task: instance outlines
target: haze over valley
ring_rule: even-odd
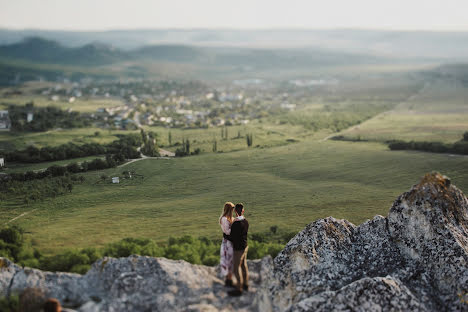
[[[35,27],[2,24],[0,31],[0,245],[0,255],[18,264],[45,270],[86,273],[95,261],[105,256],[126,257],[135,254],[173,259],[212,266],[219,264],[220,231],[218,219],[225,201],[243,202],[249,223],[249,259],[276,256],[292,238],[308,224],[331,216],[365,226],[376,215],[386,215],[398,196],[430,172],[439,172],[449,177],[459,192],[468,190],[468,31],[464,28],[427,27],[403,29],[392,27],[345,27],[337,24],[321,27],[262,27],[231,27],[227,24],[216,27],[182,27],[180,18],[172,27],[104,27],[95,29],[63,27],[47,30],[43,23]],[[14,243],[4,243],[3,237],[18,237]]]

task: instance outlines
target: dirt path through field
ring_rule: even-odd
[[[37,208],[36,208],[30,211],[25,212],[16,217],[13,218],[5,223],[3,224],[6,225],[24,216],[37,210]]]
[[[117,166],[119,168],[123,167],[132,163],[146,159],[171,159],[174,157],[152,157],[144,156],[142,153],[142,158],[133,159],[121,165]]]

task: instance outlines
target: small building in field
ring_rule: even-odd
[[[120,182],[119,179],[119,177],[112,177],[112,183],[117,184]]]
[[[5,164],[4,159],[3,157],[0,157],[0,169],[2,166],[3,168]]]
[[[32,112],[28,112],[27,115],[27,123],[28,123],[32,122],[34,118],[34,114]]]

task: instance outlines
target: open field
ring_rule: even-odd
[[[85,113],[91,113],[95,112],[99,108],[107,108],[119,106],[124,104],[121,100],[109,98],[89,98],[85,99],[81,98],[77,98],[74,102],[70,103],[68,97],[63,97],[57,101],[54,101],[49,98],[45,96],[33,95],[18,95],[16,96],[4,97],[0,100],[3,106],[10,104],[19,105],[24,105],[24,104],[32,101],[36,107],[43,107],[52,106],[57,107],[63,110],[72,109],[70,110]]]
[[[190,140],[192,150],[200,148],[202,152],[213,152],[213,142],[216,141],[217,147],[217,153],[243,150],[247,149],[245,134],[253,134],[253,147],[267,148],[275,146],[283,145],[298,141],[301,141],[312,136],[318,138],[328,131],[316,133],[310,130],[305,130],[302,126],[280,125],[264,122],[254,121],[246,125],[223,127],[215,127],[204,129],[179,129],[175,128],[171,129],[160,127],[144,127],[148,131],[152,131],[158,134],[158,144],[162,145],[166,149],[174,151],[177,147],[176,143],[181,143],[183,139]],[[221,131],[226,131],[227,128],[227,139],[223,139],[221,135]],[[173,144],[169,147],[169,131],[171,134]]]
[[[437,170],[451,177],[453,182],[465,192],[468,188],[468,158],[416,152],[391,152],[383,145],[376,143],[363,143],[308,140],[304,142],[266,149],[254,149],[222,154],[206,154],[198,156],[165,160],[149,159],[130,164],[125,168],[143,176],[130,180],[125,180],[120,185],[98,182],[102,173],[112,176],[121,174],[121,168],[85,173],[86,181],[81,185],[76,185],[71,194],[24,207],[22,203],[10,201],[2,203],[0,223],[4,223],[26,211],[33,211],[13,222],[24,227],[37,247],[46,252],[53,253],[68,247],[98,246],[127,237],[146,237],[161,241],[170,236],[177,236],[185,234],[219,236],[217,219],[224,201],[244,201],[252,232],[267,230],[272,224],[291,231],[297,231],[313,220],[331,215],[338,218],[345,218],[355,223],[360,223],[376,214],[386,214],[395,198],[419,180],[424,173]]]
[[[399,105],[394,109],[379,115],[357,126],[339,133],[348,138],[375,141],[401,140],[430,141],[440,141],[449,143],[457,141],[461,139],[464,132],[468,130],[468,87],[457,81],[438,80],[438,81],[427,83],[421,91]]]
[[[247,125],[226,127],[227,131],[227,139],[222,138],[221,133],[226,128],[218,127],[203,129],[187,129],[144,126],[145,131],[154,131],[157,135],[158,144],[173,152],[184,140],[190,140],[192,151],[198,148],[203,152],[209,153],[213,152],[213,144],[216,140],[218,153],[248,149],[245,134],[253,134],[253,146],[264,148],[288,144],[312,137],[318,139],[327,135],[331,132],[326,130],[316,132],[305,130],[302,126],[278,125],[266,122],[255,121]],[[107,144],[117,139],[116,135],[121,134],[139,133],[138,130],[131,131],[119,130],[106,130],[98,128],[81,128],[79,129],[57,129],[44,132],[26,133],[0,132],[0,150],[23,149],[30,145],[38,147],[55,146],[71,142],[75,144],[94,143]],[[169,144],[169,131],[171,134],[172,144]],[[62,163],[68,163],[76,160],[69,160]],[[94,132],[100,132],[97,137]]]
[[[33,145],[37,147],[51,146],[55,146],[71,142],[76,144],[93,143],[97,143],[104,144],[109,143],[117,139],[116,134],[128,134],[128,131],[116,130],[111,131],[98,128],[81,128],[77,129],[56,129],[43,132],[23,132],[19,133],[11,132],[0,132],[0,150],[3,149],[23,149],[30,145]],[[99,136],[95,136],[95,132],[99,132]]]

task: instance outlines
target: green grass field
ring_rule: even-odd
[[[453,182],[465,192],[468,188],[468,158],[417,152],[391,152],[383,145],[376,143],[364,143],[328,141],[322,142],[310,139],[299,143],[265,149],[256,148],[237,152],[217,154],[210,153],[198,156],[165,160],[147,159],[130,164],[123,168],[110,169],[103,172],[110,176],[119,175],[124,170],[132,170],[143,176],[116,185],[100,182],[102,171],[85,173],[85,183],[76,186],[71,194],[25,206],[20,202],[11,201],[2,203],[0,222],[4,223],[25,212],[32,211],[12,223],[24,227],[37,247],[47,253],[54,253],[69,247],[99,246],[126,237],[149,237],[161,242],[171,236],[179,236],[185,234],[219,236],[217,221],[224,201],[244,202],[253,233],[263,231],[274,225],[287,230],[298,231],[310,222],[329,215],[359,223],[378,214],[385,215],[396,197],[418,181],[424,173],[437,170],[451,177]]]
[[[464,132],[468,130],[468,88],[457,82],[449,81],[437,81],[427,84],[416,94],[400,104],[395,109],[377,116],[355,127],[353,127],[342,132],[339,134],[349,138],[383,142],[390,140],[440,141],[450,143],[460,140]]]
[[[192,150],[200,148],[202,152],[213,152],[213,142],[216,141],[217,145],[217,153],[228,152],[243,150],[248,149],[247,145],[245,135],[249,133],[253,135],[253,147],[267,148],[282,145],[289,144],[296,141],[301,141],[307,138],[314,137],[318,138],[329,132],[325,131],[314,133],[313,131],[304,129],[302,126],[280,125],[267,122],[254,121],[246,125],[234,126],[226,127],[228,133],[227,139],[223,139],[221,133],[225,129],[222,127],[215,127],[204,129],[171,129],[160,127],[144,127],[148,131],[152,131],[158,134],[158,144],[164,146],[164,148],[173,151],[177,148],[176,143],[180,143],[184,140],[190,140]],[[169,131],[171,134],[172,140],[172,145],[169,145]]]
[[[247,125],[227,127],[228,139],[223,139],[220,132],[225,130],[220,127],[201,129],[170,129],[162,127],[144,127],[146,131],[154,131],[158,137],[158,144],[171,151],[175,151],[179,145],[183,140],[190,140],[192,151],[198,148],[204,153],[213,153],[213,141],[217,141],[217,152],[222,153],[248,149],[245,136],[248,132],[253,134],[253,146],[264,148],[289,144],[309,138],[321,138],[332,132],[326,130],[315,132],[307,130],[300,126],[280,125],[264,122],[255,121]],[[37,147],[56,146],[70,142],[75,144],[94,143],[107,144],[119,138],[115,135],[124,134],[139,133],[138,130],[131,131],[119,130],[107,130],[96,128],[81,128],[79,129],[57,129],[44,132],[30,133],[0,132],[0,150],[23,149],[32,144]],[[80,159],[31,165],[22,165],[16,164],[8,166],[18,171],[43,168],[53,164],[66,164]],[[172,144],[168,143],[170,131],[172,139]],[[99,136],[95,136],[95,132],[99,132]]]
[[[3,108],[4,107],[10,104],[17,105],[23,105],[28,102],[33,101],[36,107],[43,107],[52,106],[57,107],[63,110],[72,109],[70,110],[85,113],[91,113],[95,112],[99,108],[107,108],[119,106],[125,104],[120,100],[109,98],[89,98],[85,99],[81,98],[76,99],[74,102],[70,103],[68,97],[62,97],[57,101],[53,101],[46,96],[32,95],[18,95],[16,96],[4,97],[1,99]]]
[[[113,130],[111,131],[98,128],[81,128],[77,129],[56,129],[43,132],[23,132],[19,133],[11,132],[0,132],[0,150],[23,149],[30,145],[33,145],[39,148],[47,146],[55,146],[71,142],[76,144],[93,143],[107,144],[117,139],[116,134],[127,134],[132,132],[121,130]],[[95,136],[95,132],[99,132],[99,136]]]

